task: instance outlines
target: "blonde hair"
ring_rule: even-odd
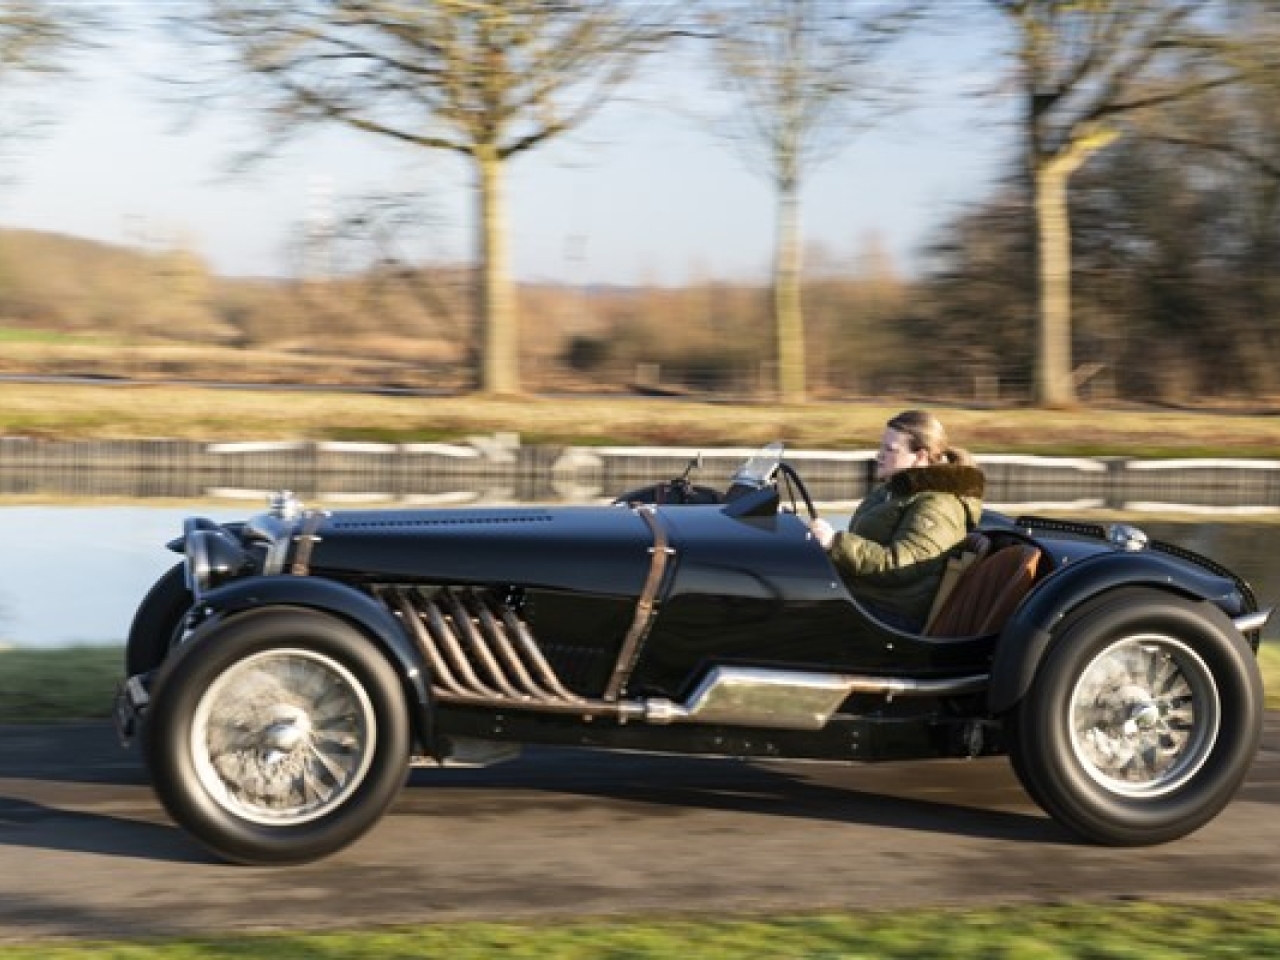
[[[951,446],[944,427],[936,417],[924,410],[914,409],[901,412],[887,422],[888,427],[906,436],[913,452],[926,451],[930,464],[947,463],[973,466],[976,462],[967,450]]]

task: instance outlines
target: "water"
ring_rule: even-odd
[[[0,506],[0,540],[6,545],[0,552],[0,640],[15,646],[36,647],[123,643],[135,608],[153,581],[179,559],[163,545],[181,533],[183,519],[195,511],[190,508]],[[229,520],[244,515],[244,508],[228,510],[197,511],[216,520]]]
[[[5,546],[0,553],[0,640],[16,646],[45,648],[84,644],[122,644],[137,604],[153,582],[179,558],[163,545],[181,533],[183,518],[196,513],[220,521],[241,519],[261,508],[247,505],[164,507],[139,506],[85,507],[21,506],[0,507],[0,536]],[[1178,523],[1145,521],[1139,516],[1133,520],[1155,538],[1165,540],[1206,555],[1234,570],[1253,585],[1262,606],[1280,604],[1280,556],[1266,547],[1278,528],[1244,521]]]

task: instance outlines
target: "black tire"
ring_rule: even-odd
[[[1043,810],[1048,811],[1048,805],[1039,792],[1039,786],[1028,770],[1025,762],[1023,750],[1019,747],[1021,710],[1015,709],[1004,717],[1004,744],[1013,770],[1017,779],[1030,798]]]
[[[1251,648],[1222,612],[1208,603],[1196,603],[1156,589],[1130,588],[1107,595],[1066,620],[1056,633],[1027,695],[1008,719],[1008,745],[1013,767],[1030,796],[1061,824],[1087,840],[1118,847],[1165,843],[1196,830],[1218,814],[1239,788],[1257,751],[1265,712],[1260,674]]]
[[[217,855],[233,862],[261,865],[301,863],[324,857],[350,844],[377,823],[407,778],[411,735],[402,692],[395,671],[373,642],[345,621],[311,610],[277,606],[237,615],[190,638],[162,668],[148,715],[144,751],[155,789],[171,817]]]
[[[136,611],[126,641],[125,664],[126,676],[130,677],[150,672],[158,668],[168,655],[173,644],[182,632],[184,619],[194,601],[191,593],[186,586],[184,564],[178,562],[151,587]]]

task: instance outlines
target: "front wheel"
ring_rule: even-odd
[[[1162,843],[1186,835],[1209,821],[1229,802],[1247,773],[1259,744],[1264,710],[1260,674],[1251,649],[1220,610],[1152,589],[1126,589],[1099,601],[1064,621],[1028,693],[1010,718],[1009,748],[1013,765],[1029,794],[1056,820],[1089,841],[1120,846]]]
[[[146,758],[158,796],[173,819],[219,856],[235,862],[266,865],[307,862],[337,851],[370,829],[393,800],[408,774],[409,726],[396,674],[374,644],[349,624],[318,612],[276,607],[235,616],[188,641],[164,667],[155,684],[146,737]]]

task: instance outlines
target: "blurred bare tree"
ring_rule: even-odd
[[[95,9],[87,3],[61,2],[57,0],[0,0],[0,94],[6,95],[6,101],[0,109],[0,143],[25,136],[38,123],[18,109],[7,95],[23,85],[30,87],[52,77],[63,77],[72,74],[70,52],[90,44],[90,25],[102,25]]]
[[[509,160],[581,125],[631,77],[641,59],[663,41],[682,6],[672,0],[439,0],[409,3],[392,0],[200,0],[185,5],[176,19],[198,43],[225,55],[230,74],[250,82],[255,102],[269,115],[269,144],[314,124],[335,124],[416,147],[460,154],[472,165],[476,179],[478,260],[477,313],[481,325],[479,387],[486,392],[506,394],[519,392],[518,325],[507,259],[504,189],[505,165]]]
[[[0,80],[7,80],[15,74],[33,72],[43,73],[60,72],[65,68],[58,55],[76,38],[76,19],[66,16],[66,5],[49,0],[3,0],[0,4]]]
[[[1026,320],[1034,315],[1035,291],[1034,233],[1030,214],[1029,190],[1023,175],[999,185],[992,195],[974,203],[940,227],[926,250],[924,274],[916,288],[910,312],[896,325],[918,352],[923,366],[951,379],[933,384],[933,389],[963,395],[971,390],[981,399],[1022,398],[1027,391],[1027,373],[1032,366],[1034,332]]]
[[[778,395],[787,402],[803,401],[807,391],[804,321],[801,298],[803,242],[800,219],[800,199],[805,177],[819,163],[845,147],[858,130],[864,128],[884,102],[885,88],[869,68],[911,18],[874,3],[833,3],[828,0],[743,0],[713,4],[709,18],[714,36],[718,72],[742,107],[731,115],[731,135],[753,168],[766,178],[775,190],[776,205],[773,283]]]
[[[455,345],[459,361],[475,368],[479,355],[464,268],[422,268],[420,254],[432,232],[439,228],[440,218],[420,189],[387,189],[337,199],[317,238],[316,224],[307,220],[293,226],[293,254],[300,279],[293,286],[309,311],[319,318],[331,315],[348,333],[406,335],[426,341],[434,337]],[[308,276],[307,264],[319,259],[325,264],[319,276]],[[334,302],[336,289],[345,291],[342,303]]]
[[[1023,105],[1025,163],[1031,183],[1036,232],[1036,259],[1038,279],[1034,397],[1043,406],[1068,406],[1076,401],[1071,344],[1071,245],[1067,198],[1070,179],[1088,159],[1126,133],[1136,131],[1139,119],[1152,111],[1195,98],[1238,82],[1263,65],[1256,55],[1262,48],[1256,35],[1240,29],[1235,13],[1239,7],[1271,8],[1269,3],[1249,4],[1231,0],[987,0],[1013,26],[1017,40],[1017,86]]]
[[[1093,325],[1097,339],[1109,340],[1111,357],[1147,395],[1168,399],[1198,396],[1254,396],[1272,394],[1280,387],[1280,286],[1274,269],[1280,254],[1280,119],[1275,92],[1268,83],[1246,81],[1168,111],[1169,115],[1151,119],[1145,138],[1125,141],[1081,174],[1073,199],[1073,245],[1076,250],[1077,322]]]
[[[1229,84],[1147,108],[1127,118],[1126,135],[1075,174],[1070,194],[1071,326],[1079,389],[1093,396],[1178,402],[1206,398],[1244,398],[1275,394],[1280,387],[1280,284],[1274,267],[1280,255],[1280,109],[1273,80],[1260,59],[1275,44],[1239,56],[1247,70]],[[1029,171],[1021,167],[976,207],[938,231],[913,313],[902,325],[935,349],[963,359],[976,384],[986,377],[988,396],[1025,397],[1035,348],[1026,318],[1035,314],[1035,227]],[[1266,11],[1253,10],[1232,26],[1238,35],[1267,38]]]
[[[472,364],[479,362],[472,311],[457,294],[458,271],[441,269],[430,271],[417,268],[410,250],[420,244],[419,236],[438,226],[438,218],[420,195],[387,191],[354,198],[339,213],[334,230],[343,266],[363,268],[363,298],[374,315],[395,318],[405,311],[392,309],[399,301],[417,308],[411,312],[429,317],[434,330],[445,339],[460,346],[460,352]]]

